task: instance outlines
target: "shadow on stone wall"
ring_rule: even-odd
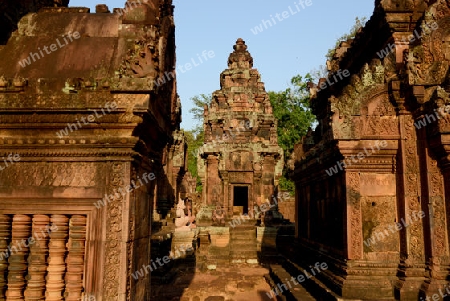
[[[190,300],[182,297],[185,291],[190,285],[195,274],[197,261],[196,256],[196,251],[199,245],[198,238],[198,229],[195,228],[187,231],[175,231],[175,219],[176,215],[174,207],[175,202],[174,189],[170,184],[168,179],[165,177],[161,180],[161,184],[166,185],[165,190],[159,195],[156,204],[156,208],[153,212],[159,214],[159,220],[152,223],[152,229],[151,252],[151,261],[156,268],[151,272],[151,300]]]
[[[185,291],[190,285],[195,274],[196,268],[196,256],[195,252],[198,247],[197,239],[188,234],[195,234],[188,232],[176,232],[168,239],[161,238],[161,241],[152,240],[152,262],[157,262],[159,257],[159,262],[165,263],[161,266],[155,264],[158,268],[153,271],[151,277],[151,300],[181,300]],[[192,247],[186,247],[189,243],[189,239]]]

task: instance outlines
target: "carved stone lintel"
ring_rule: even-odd
[[[78,163],[74,162],[70,163],[54,162],[50,163],[22,162],[19,164],[14,164],[10,166],[1,173],[0,174],[0,185],[13,187],[22,186],[63,186],[84,187],[88,187],[96,185],[99,175],[97,166],[93,163]]]

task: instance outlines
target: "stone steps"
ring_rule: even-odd
[[[233,227],[235,228],[230,228],[230,234],[234,234],[251,233],[256,233],[256,229],[254,225],[240,225],[242,226]]]
[[[256,229],[254,225],[240,225],[230,230],[230,259],[232,263],[245,263],[258,264],[258,252],[256,236]]]
[[[256,235],[254,236],[250,234],[240,234],[236,235],[230,235],[230,240],[235,241],[256,241]]]
[[[304,301],[313,301],[317,300],[300,284],[295,284],[291,279],[292,275],[287,272],[281,265],[275,264],[270,266],[270,270],[269,279],[266,279],[274,292],[276,287],[279,293],[278,296],[279,299],[289,301],[295,301],[299,300]],[[280,292],[280,288],[284,289],[283,290],[282,295]],[[296,277],[296,275],[293,276]]]
[[[334,292],[321,281],[317,277],[312,277],[301,284],[307,289],[309,293],[315,296],[317,298],[314,300],[325,301],[340,301],[344,300],[343,298]],[[283,269],[291,275],[295,277],[301,274],[305,274],[305,272],[311,272],[304,269],[300,266],[294,262],[287,258],[283,256],[283,259],[277,262],[282,262]],[[382,299],[387,301],[393,299]],[[381,299],[377,299],[376,301],[381,301]],[[375,301],[374,299],[369,301]],[[351,299],[344,299],[347,300]]]
[[[255,226],[251,224],[242,224],[240,225],[239,225],[233,228],[230,228],[230,233],[234,232],[238,232],[244,230],[255,230]],[[248,220],[251,221],[253,220]],[[247,221],[246,219],[245,221]]]
[[[254,254],[258,254],[258,250],[255,248],[251,248],[253,247],[249,246],[244,249],[231,249],[229,253],[231,255],[229,256],[234,256],[234,257],[238,256],[243,257],[241,256],[246,256],[249,254],[251,254],[252,258],[256,258],[252,255]]]
[[[258,245],[256,237],[256,228],[252,225],[241,225],[233,228],[223,227],[216,227],[204,228],[200,233],[200,247],[197,253],[202,259],[198,262],[200,267],[207,265],[227,266],[231,264],[258,264]]]
[[[248,230],[244,228],[245,229],[238,229],[240,230],[233,229],[230,233],[230,241],[237,242],[244,242],[251,243],[256,242],[256,238],[257,238],[255,229],[250,229]]]
[[[253,243],[254,242],[249,243],[249,242],[236,241],[232,241],[232,244],[230,244],[230,249],[233,250],[237,251],[240,250],[255,250],[256,252],[257,248],[256,241]]]
[[[221,248],[219,247],[210,247],[209,251],[208,252],[209,257],[215,257],[213,256],[220,257],[224,257],[229,256],[230,252],[230,248],[228,247]]]
[[[241,228],[236,227],[236,228],[230,231],[230,240],[237,241],[241,240],[244,241],[256,241],[257,236],[256,234],[256,230],[253,226],[252,229],[247,229],[243,227]]]
[[[231,251],[230,253],[230,257],[233,258],[243,258],[241,259],[250,258],[256,258],[258,257],[258,253],[255,249],[255,251]]]

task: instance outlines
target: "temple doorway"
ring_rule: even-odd
[[[238,214],[236,215],[244,214],[248,214],[248,206],[249,206],[248,202],[249,196],[248,198],[249,192],[248,186],[234,186],[233,197],[233,214]]]

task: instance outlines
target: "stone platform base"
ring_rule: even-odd
[[[304,282],[304,285],[312,295],[320,300],[364,300],[368,301],[395,300],[394,291],[394,284],[397,279],[398,263],[392,259],[381,262],[377,262],[349,260],[341,260],[337,257],[333,257],[318,250],[313,250],[291,240],[291,248],[290,252],[282,251],[284,259],[282,266],[291,276],[296,277],[307,272],[311,273],[311,267],[316,263],[327,263],[327,268],[311,278]],[[416,297],[411,299],[403,299],[410,301],[418,301],[417,294]]]
[[[246,225],[248,226],[228,227],[217,227],[213,226],[199,227],[199,247],[196,254],[197,256],[197,266],[202,269],[209,265],[222,266],[227,266],[231,264],[259,264],[256,236],[256,228],[252,225]]]
[[[174,258],[185,258],[186,256],[193,255],[197,246],[197,238],[199,230],[197,229],[193,229],[190,231],[175,231],[172,235],[171,256]]]

